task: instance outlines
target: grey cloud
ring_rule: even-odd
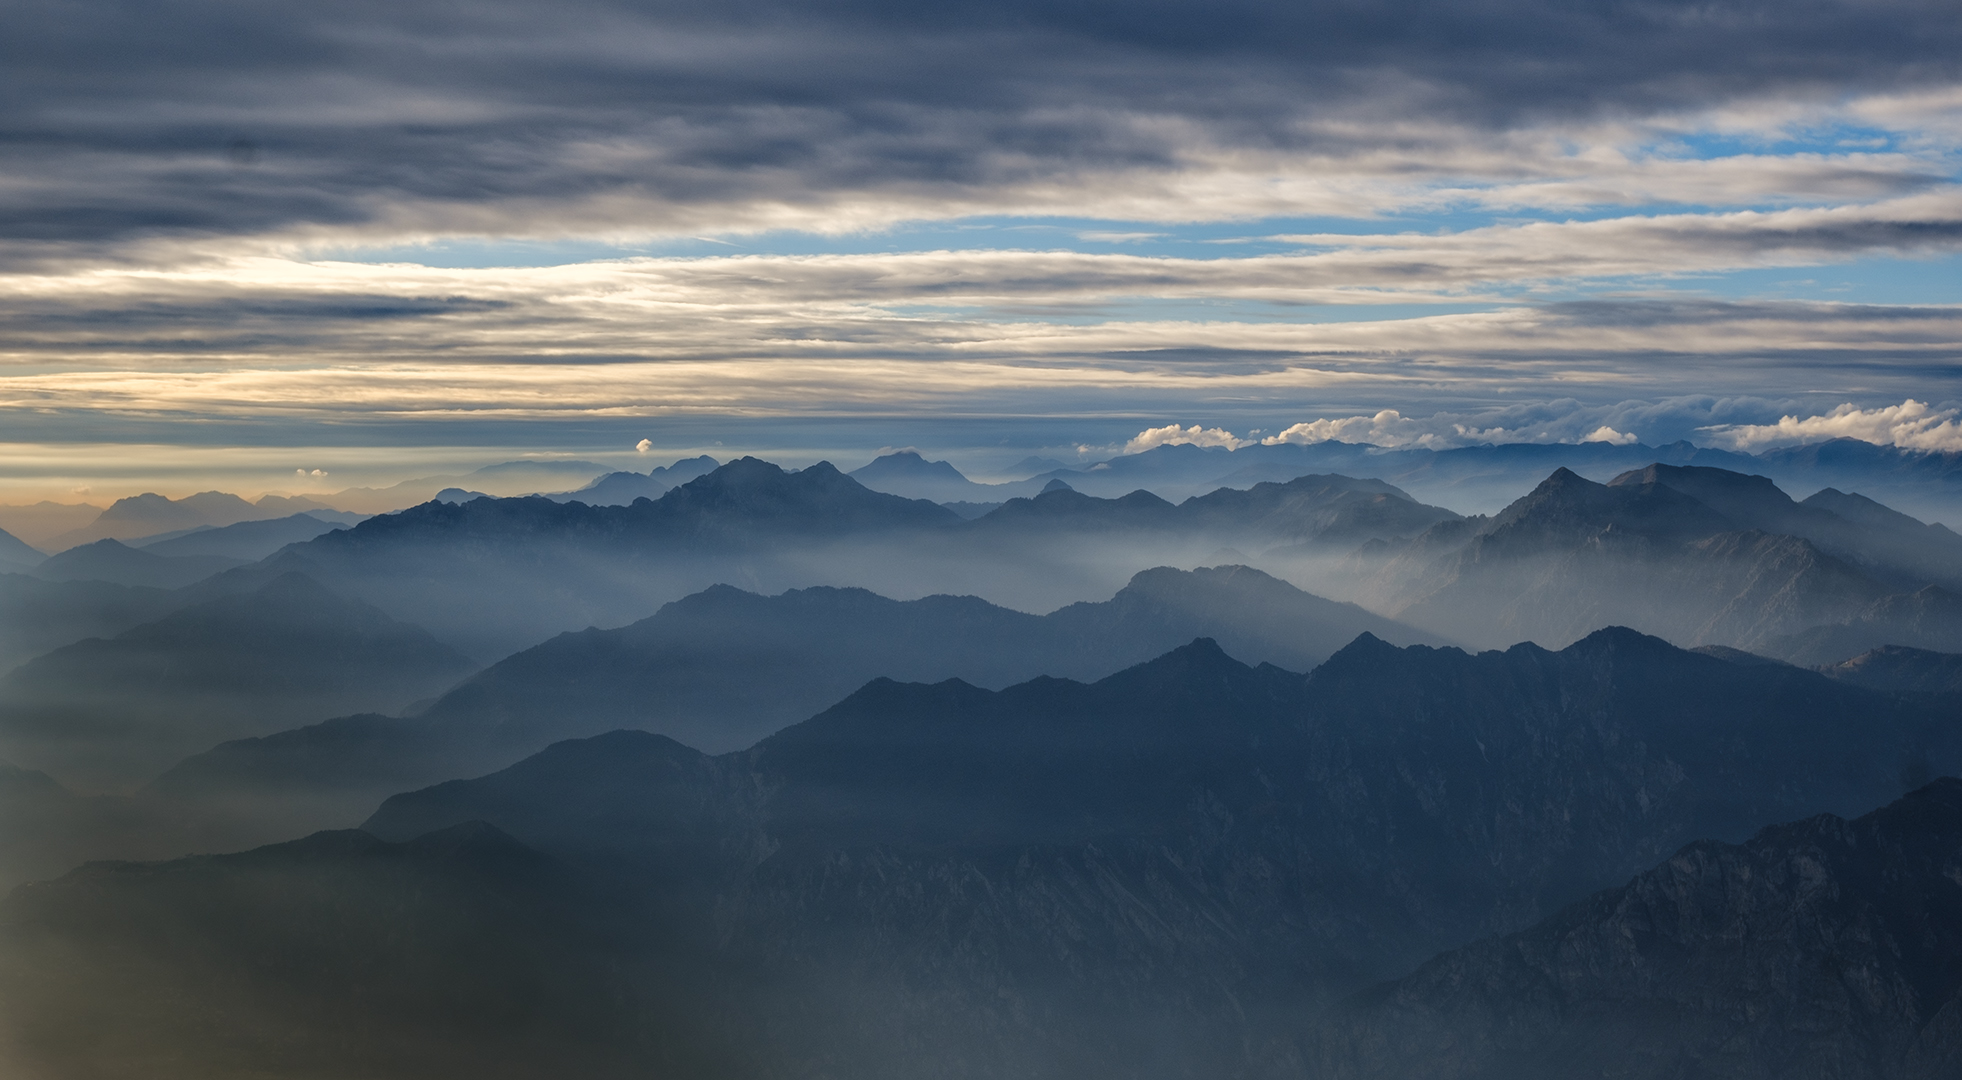
[[[1962,63],[1962,23],[1945,2],[1551,3],[1031,3],[559,3],[150,4],[42,0],[10,6],[0,45],[0,133],[9,182],[0,200],[0,237],[51,242],[120,240],[158,234],[249,234],[314,225],[503,232],[580,205],[579,227],[704,228],[729,221],[713,208],[752,203],[748,224],[785,205],[821,209],[844,197],[989,201],[1000,188],[1064,183],[1087,172],[1176,170],[1205,140],[1221,151],[1350,154],[1425,142],[1410,122],[1494,130],[1551,121],[1623,118],[1780,94],[1818,97],[1953,82]]]

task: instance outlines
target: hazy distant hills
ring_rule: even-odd
[[[288,544],[308,540],[359,521],[360,515],[335,514],[325,518],[318,510],[285,517],[243,522],[221,527],[202,527],[182,534],[144,540],[135,546],[149,553],[166,556],[217,556],[248,561],[261,560]]]
[[[56,552],[106,539],[130,540],[203,527],[223,527],[241,522],[283,517],[306,511],[334,512],[333,506],[303,497],[266,496],[254,503],[229,493],[209,491],[174,500],[151,492],[117,500],[87,525],[49,538],[41,546]]]
[[[612,507],[539,499],[427,504],[301,544],[254,573],[295,569],[421,625],[476,656],[494,659],[564,629],[629,622],[661,604],[719,582],[763,592],[843,580],[888,593],[972,592],[1011,606],[1047,608],[1113,591],[1138,570],[1164,563],[1218,563],[1221,546],[1324,546],[1337,555],[1370,538],[1404,538],[1454,514],[1417,503],[1381,482],[1322,476],[1174,506],[1145,492],[1107,501],[1062,488],[1011,501],[973,522],[933,503],[873,492],[824,463],[793,473],[754,459],[742,459],[679,485],[659,499]]]
[[[0,754],[41,768],[84,790],[124,790],[148,780],[176,760],[220,741],[350,712],[394,708],[440,692],[474,670],[474,665],[418,628],[398,623],[366,605],[343,599],[300,575],[284,575],[249,593],[217,596],[107,638],[85,639],[35,658],[0,679]]]
[[[0,671],[11,667],[23,660],[84,638],[109,636],[161,617],[184,604],[184,599],[157,588],[137,588],[100,581],[50,581],[14,573],[0,573]]]
[[[600,476],[581,488],[547,496],[557,501],[578,501],[593,505],[628,505],[638,498],[655,499],[682,483],[713,471],[721,464],[708,454],[693,458],[681,459],[668,466],[656,466],[647,473],[611,472]]]
[[[1944,779],[1851,822],[1829,815],[1767,829],[1743,845],[1697,842],[1625,885],[1589,899],[1528,930],[1442,956],[1402,981],[1371,991],[1329,1023],[1315,1057],[1319,1075],[1338,1078],[1423,1076],[1445,1080],[1611,1076],[1639,1080],[1686,1077],[1950,1078],[1962,1067],[1962,780]]]
[[[813,588],[764,597],[722,585],[665,606],[654,616],[622,628],[568,633],[491,665],[412,718],[347,717],[301,729],[221,745],[176,765],[156,782],[155,792],[186,802],[254,798],[264,807],[296,802],[316,826],[357,820],[390,792],[496,769],[558,740],[625,728],[658,732],[711,752],[733,751],[819,711],[877,677],[936,682],[954,677],[997,687],[1046,674],[1097,679],[1202,635],[1215,636],[1239,655],[1305,672],[1365,631],[1404,645],[1435,639],[1347,604],[1333,603],[1242,566],[1188,572],[1162,568],[1139,574],[1110,601],[1073,604],[1043,617],[1021,613],[968,597],[936,596],[901,603],[858,589]]]
[[[127,585],[174,589],[197,582],[228,569],[244,565],[247,559],[217,554],[168,555],[130,547],[112,538],[73,547],[43,561],[31,571],[35,576],[54,581],[99,581]]]
[[[390,799],[367,827],[390,842],[482,820],[553,861],[544,862],[486,830],[438,833],[406,847],[336,833],[241,856],[89,869],[17,893],[0,907],[6,1013],[25,1052],[173,1059],[186,1075],[231,1076],[276,1060],[380,1076],[465,1075],[482,1046],[585,1047],[592,1075],[650,1069],[665,1053],[714,1062],[717,1075],[783,1076],[812,1066],[857,1077],[1304,1075],[1302,1032],[1328,1001],[1495,932],[1516,932],[1704,837],[1738,842],[1763,825],[1830,812],[1857,815],[1962,762],[1951,702],[1890,697],[1787,666],[1729,663],[1623,630],[1605,630],[1557,654],[1528,645],[1480,656],[1359,639],[1309,676],[1241,665],[1203,641],[1090,685],[1045,677],[993,693],[955,680],[930,686],[881,680],[745,752],[710,758],[656,734],[620,733],[560,744],[503,772]],[[62,1027],[68,1016],[127,1017],[97,1046]],[[425,1051],[397,1053],[403,1015],[420,1017]],[[603,979],[587,965],[595,946],[615,958]],[[397,978],[433,1015],[384,987]]]
[[[1684,644],[1730,644],[1808,664],[1836,661],[1882,644],[1906,644],[1955,651],[1962,648],[1962,615],[1946,588],[1962,570],[1962,537],[1837,492],[1815,502],[1796,503],[1765,479],[1714,469],[1656,465],[1598,485],[1563,469],[1493,518],[1467,523],[1447,522],[1402,548],[1385,549],[1366,597],[1406,621],[1483,645],[1524,638],[1559,644],[1610,622],[1630,625]],[[1833,504],[1850,511],[1852,519],[1827,508]]]
[[[45,560],[46,556],[9,533],[0,530],[0,572],[11,573],[27,572]]]
[[[946,462],[929,462],[912,450],[885,455],[850,474],[873,489],[934,501],[993,502],[1031,495],[1056,478],[1087,494],[1113,498],[1142,488],[1172,502],[1225,487],[1244,488],[1261,481],[1286,481],[1305,474],[1326,473],[1382,478],[1421,499],[1468,511],[1497,511],[1560,467],[1600,481],[1652,463],[1712,467],[1748,474],[1763,474],[1793,491],[1807,493],[1830,487],[1858,491],[1926,518],[1955,521],[1962,512],[1962,454],[1883,447],[1849,438],[1806,446],[1776,449],[1753,455],[1677,443],[1659,446],[1602,443],[1485,445],[1443,450],[1383,447],[1337,442],[1248,446],[1237,449],[1172,444],[1076,467],[1033,458],[1018,465],[1025,478],[994,484],[974,483]]]

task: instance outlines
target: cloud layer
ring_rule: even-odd
[[[1599,155],[1627,125],[1719,112],[1735,123],[1777,124],[1781,107],[1841,108],[1849,96],[1908,103],[1952,89],[1962,69],[1962,26],[1947,3],[1901,0],[1770,5],[1762,0],[1591,5],[1509,0],[1462,3],[954,3],[925,7],[878,2],[701,4],[575,0],[546,7],[513,3],[238,4],[193,0],[163,8],[120,0],[33,0],[12,6],[0,53],[8,182],[0,193],[0,237],[27,244],[338,230],[502,235],[870,225],[898,218],[992,211],[1070,213],[1127,220],[1375,210],[1467,186],[1501,189],[1501,202],[1750,202],[1775,197],[1885,198],[1927,181],[1930,163],[1896,151],[1713,166],[1574,159],[1577,143]],[[1913,107],[1867,107],[1866,123],[1888,123]]]
[[[10,7],[0,66],[0,416],[17,439],[67,443],[339,439],[524,443],[530,431],[591,432],[602,442],[642,417],[721,422],[822,418],[1082,421],[1082,439],[1151,444],[1339,437],[1398,444],[1685,437],[1755,446],[1827,433],[1946,447],[1962,385],[1962,305],[1924,281],[1962,266],[1962,19],[1937,0],[1684,0],[1578,5],[1543,0],[1143,3],[638,2],[265,4],[31,0]],[[520,243],[586,247],[538,266],[495,265]],[[482,268],[434,267],[446,245],[482,248]],[[912,438],[869,425],[866,446]]]
[[[1962,407],[1935,408],[1912,399],[1895,406],[1861,408],[1849,403],[1812,415],[1786,414],[1769,423],[1739,422],[1738,418],[1776,413],[1781,402],[1748,396],[1722,399],[1690,397],[1589,406],[1571,398],[1465,412],[1438,412],[1427,417],[1405,416],[1397,410],[1300,421],[1264,438],[1254,431],[1242,437],[1224,429],[1172,424],[1146,429],[1124,446],[1126,453],[1179,444],[1237,448],[1255,443],[1304,445],[1333,441],[1397,448],[1446,449],[1483,444],[1608,442],[1621,445],[1666,443],[1691,436],[1701,445],[1716,445],[1748,452],[1848,438],[1907,449],[1962,453]]]

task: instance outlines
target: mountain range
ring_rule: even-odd
[[[396,622],[371,607],[343,599],[301,575],[287,573],[249,592],[216,596],[109,637],[84,639],[36,657],[0,678],[0,755],[50,772],[66,784],[90,791],[132,790],[183,757],[229,738],[263,733],[354,711],[395,708],[439,693],[473,671],[476,666],[419,629]]]
[[[1611,1076],[1639,1080],[1700,1076],[1936,1079],[1962,1067],[1962,781],[1949,777],[1852,821],[1830,815],[1768,828],[1740,846],[1702,840],[1624,885],[1589,898],[1528,930],[1447,953],[1403,979],[1360,995],[1326,1022],[1305,1055],[1329,1078],[1421,1077],[1451,1080]]]
[[[1727,644],[1809,664],[1832,662],[1886,643],[1962,652],[1962,622],[1952,587],[1962,566],[1962,537],[1835,491],[1796,503],[1765,478],[1700,467],[1680,468],[1657,464],[1597,484],[1562,469],[1493,518],[1442,523],[1404,546],[1377,546],[1364,561],[1375,575],[1360,593],[1368,604],[1416,625],[1482,645],[1527,638],[1551,644],[1568,642],[1605,623],[1624,623],[1683,644]]]
[[[1861,814],[1962,765],[1953,699],[1882,694],[1791,667],[1692,653],[1628,630],[1608,629],[1555,653],[1529,644],[1477,655],[1360,637],[1309,675],[1244,665],[1202,640],[1089,685],[1046,676],[994,692],[955,680],[926,685],[880,680],[747,750],[711,757],[655,733],[620,732],[560,743],[503,771],[390,798],[363,828],[242,854],[150,865],[103,864],[17,891],[0,906],[0,1007],[15,1056],[83,1068],[138,1059],[206,1078],[295,1069],[386,1076],[529,1075],[560,1053],[585,1076],[704,1070],[716,1075],[897,1077],[1300,1076],[1340,1031],[1378,1031],[1358,993],[1495,934],[1520,934],[1706,840],[1736,843],[1777,822]],[[1740,978],[1670,990],[1721,1021],[1767,995],[1801,1012],[1835,1000]],[[1923,846],[1843,844],[1886,880],[1932,883],[1950,862],[1914,863]],[[1807,872],[1759,881],[1755,912],[1803,901]],[[1823,905],[1812,939],[1824,940],[1846,909]],[[1742,1043],[1743,1068],[1774,1062],[1765,1043]],[[1837,986],[1865,985],[1860,953],[1838,953],[1851,964]],[[1935,822],[1953,854],[1962,822]],[[1801,951],[1783,970],[1822,971]]]
[[[392,792],[503,767],[556,741],[625,728],[657,732],[711,753],[734,751],[809,716],[878,676],[934,682],[957,677],[983,686],[1003,686],[1045,674],[1098,679],[1198,636],[1215,636],[1242,656],[1299,671],[1310,670],[1362,632],[1405,645],[1437,639],[1349,605],[1330,602],[1243,566],[1183,572],[1164,567],[1140,573],[1109,601],[1070,605],[1041,617],[968,597],[936,596],[897,602],[860,589],[812,588],[765,597],[721,585],[666,605],[656,615],[622,628],[567,633],[489,666],[411,717],[354,716],[224,744],[188,758],[160,776],[150,790],[185,805],[224,803],[251,807],[251,825],[274,820],[287,827],[306,812],[314,828],[354,823]],[[272,815],[272,808],[296,804],[296,814]]]
[[[1074,600],[1107,596],[1139,570],[1168,563],[1194,565],[1245,560],[1210,557],[1237,542],[1257,548],[1326,542],[1336,552],[1367,538],[1402,538],[1455,515],[1416,503],[1381,482],[1315,476],[1174,506],[1144,492],[1106,501],[1061,488],[1014,501],[973,522],[933,503],[873,492],[824,463],[792,473],[756,459],[740,459],[684,483],[657,499],[607,507],[537,498],[425,504],[288,548],[250,573],[298,571],[419,625],[473,656],[491,661],[565,629],[625,624],[668,602],[719,582],[764,592],[847,580],[892,596],[968,591],[1008,606],[1048,610]]]
[[[949,463],[928,461],[912,450],[886,454],[851,474],[869,487],[914,498],[983,503],[1030,495],[1057,478],[1084,493],[1112,497],[1144,488],[1168,500],[1314,473],[1376,477],[1426,500],[1470,511],[1497,511],[1559,467],[1599,481],[1651,463],[1709,467],[1764,476],[1789,489],[1812,493],[1826,487],[1862,491],[1927,518],[1962,523],[1958,484],[1962,484],[1962,453],[1879,446],[1853,439],[1839,439],[1749,454],[1696,446],[1682,441],[1660,446],[1609,443],[1484,445],[1441,450],[1419,447],[1389,448],[1332,441],[1308,444],[1251,445],[1238,448],[1165,445],[1076,466],[1032,458],[1015,467],[1025,478],[993,484],[971,482]]]

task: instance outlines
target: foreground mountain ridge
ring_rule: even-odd
[[[1518,1078],[1707,1076],[1860,1080],[1951,1077],[1962,1064],[1962,781],[1948,777],[1851,821],[1831,815],[1767,828],[1741,846],[1700,840],[1623,886],[1596,895],[1523,932],[1437,957],[1406,978],[1364,994],[1328,1020],[1312,1053],[1328,1077]]]

